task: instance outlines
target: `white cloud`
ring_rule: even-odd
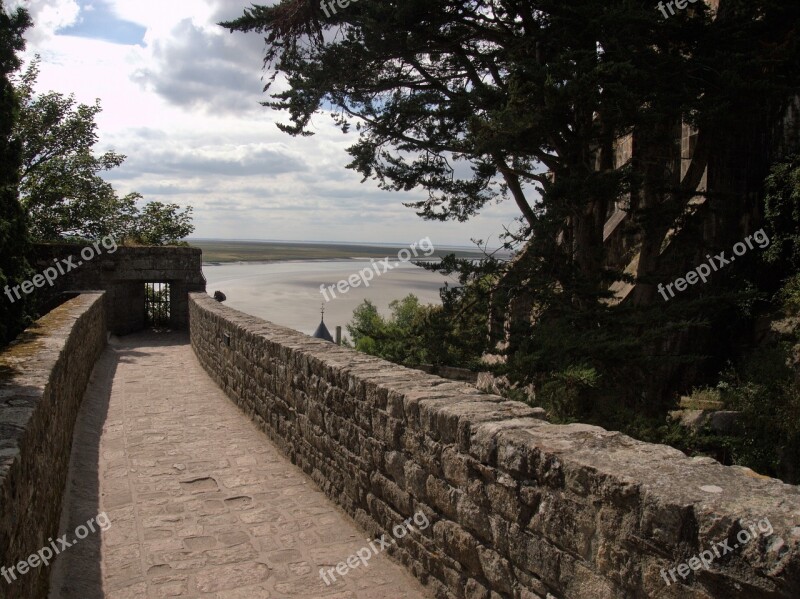
[[[153,38],[157,39],[169,34],[173,27],[180,22],[188,18],[199,24],[213,27],[212,17],[218,9],[218,3],[212,0],[107,0],[115,14],[122,19],[134,22],[147,27]]]
[[[30,43],[42,44],[50,40],[54,35],[56,31],[74,24],[78,21],[80,9],[77,0],[17,0],[8,3],[10,8],[23,7],[30,13],[34,21],[34,27],[28,31],[26,37]]]
[[[108,177],[120,192],[142,191],[147,199],[194,205],[197,237],[409,242],[429,235],[437,245],[468,244],[471,237],[487,238],[497,235],[518,214],[512,203],[488,206],[480,217],[464,224],[424,222],[401,203],[425,198],[423,190],[405,194],[381,192],[373,182],[360,183],[360,175],[343,167],[351,160],[345,150],[355,139],[354,135],[344,136],[326,115],[315,119],[316,136],[295,139],[279,131],[274,124],[287,118],[261,106],[263,39],[258,35],[230,34],[215,23],[238,16],[246,4],[238,0],[107,0],[113,16],[146,27],[143,45],[128,45],[55,33],[82,18],[75,0],[33,0],[27,2],[38,22],[29,39],[28,55],[42,53],[40,89],[74,93],[79,101],[89,103],[100,97],[104,111],[99,117],[100,149],[113,149],[128,156],[128,161]],[[101,0],[91,1],[97,9]],[[89,3],[82,0],[84,12]]]
[[[242,116],[260,108],[261,92],[263,86],[260,81],[260,57],[263,43],[248,36],[228,36],[218,27],[211,31],[189,19],[185,19],[174,25],[169,37],[152,40],[151,48],[153,60],[148,66],[133,73],[135,80],[172,103],[184,107],[198,107],[214,112],[234,112]]]

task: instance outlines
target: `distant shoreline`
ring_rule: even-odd
[[[353,261],[360,262],[369,260],[369,257],[338,257],[334,258],[312,258],[280,259],[247,260],[229,261],[210,261],[203,259],[203,266],[244,265],[270,264],[300,262],[305,263],[310,263],[317,262],[321,263],[330,262]],[[419,258],[413,259],[408,263],[425,262],[434,262],[441,259],[435,256],[425,258]]]
[[[303,242],[224,241],[220,240],[195,240],[189,242],[191,246],[203,250],[203,264],[208,266],[238,263],[247,264],[301,261],[306,262],[316,261],[351,260],[394,258],[400,250],[409,246]],[[445,255],[454,254],[458,257],[477,259],[484,255],[477,249],[456,248],[444,246],[436,249],[432,256],[426,257],[421,254],[412,261],[428,261],[440,259]]]

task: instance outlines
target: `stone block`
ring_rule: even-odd
[[[412,515],[412,501],[411,496],[395,483],[379,473],[374,472],[370,478],[371,482],[371,490],[376,496],[380,497],[400,513],[405,516]]]
[[[514,579],[510,564],[507,560],[491,549],[482,546],[478,548],[479,562],[486,578],[489,582],[492,590],[508,595],[512,592]]]
[[[478,550],[480,545],[476,538],[453,521],[443,520],[436,523],[433,528],[434,538],[446,553],[463,565],[467,573],[472,576],[483,577],[483,572]]]
[[[466,487],[470,476],[470,461],[474,461],[470,457],[465,455],[450,447],[442,451],[441,461],[444,478],[455,487]]]

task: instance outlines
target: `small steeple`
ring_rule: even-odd
[[[334,340],[327,328],[324,322],[324,307],[325,309],[324,302],[321,306],[321,321],[315,332],[312,336],[316,338],[325,340],[334,343]]]

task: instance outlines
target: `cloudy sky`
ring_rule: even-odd
[[[401,203],[424,198],[422,191],[405,194],[380,191],[374,182],[361,183],[359,174],[344,168],[349,158],[344,149],[356,139],[337,130],[326,113],[314,118],[315,136],[302,139],[287,136],[274,125],[287,118],[261,106],[263,39],[258,35],[230,34],[215,23],[238,16],[250,0],[15,0],[30,10],[37,25],[28,33],[27,56],[42,55],[39,89],[73,93],[80,102],[91,103],[100,98],[104,112],[99,116],[100,150],[113,149],[128,156],[127,163],[106,176],[121,193],[139,191],[145,198],[194,206],[195,238],[379,242],[405,243],[428,236],[439,245],[470,245],[470,238],[496,241],[497,236],[518,214],[511,200],[490,206],[478,217],[467,223],[426,222]]]

